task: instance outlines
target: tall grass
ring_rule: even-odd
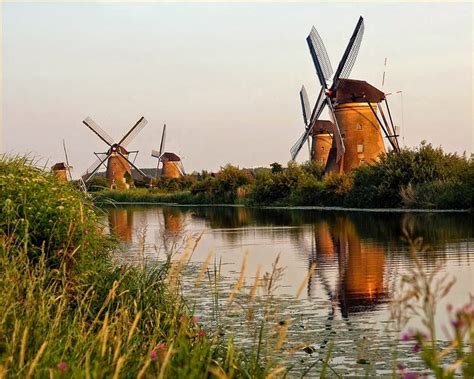
[[[113,241],[103,235],[92,205],[69,184],[58,181],[55,177],[35,168],[26,159],[3,159],[0,163],[0,198],[3,211],[0,216],[0,287],[0,377],[161,377],[263,377],[275,371],[275,363],[270,355],[255,355],[252,350],[242,350],[234,347],[232,334],[225,337],[204,328],[195,318],[181,295],[181,274],[185,260],[172,261],[170,257],[165,261],[152,267],[116,267],[112,262]]]
[[[415,317],[421,322],[422,327],[418,329],[409,329],[402,334],[401,341],[412,344],[412,351],[418,355],[427,368],[426,372],[411,371],[408,362],[399,362],[398,367],[400,374],[405,378],[418,378],[430,375],[440,379],[462,376],[464,378],[474,378],[474,298],[472,294],[463,307],[454,310],[452,305],[448,305],[447,310],[450,317],[450,325],[445,325],[444,330],[449,343],[444,347],[440,346],[436,330],[435,316],[440,300],[447,296],[456,280],[443,272],[443,263],[437,263],[432,267],[426,267],[419,255],[429,254],[429,248],[420,237],[413,238],[413,225],[407,222],[404,227],[404,235],[409,247],[409,254],[415,265],[401,276],[398,298],[394,299],[391,305],[392,317],[397,323],[400,328],[405,328],[409,320]]]

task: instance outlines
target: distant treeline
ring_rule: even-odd
[[[278,163],[271,164],[269,168],[243,169],[230,165],[225,166],[216,174],[204,171],[176,179],[163,178],[156,181],[154,188],[145,188],[126,191],[110,191],[104,190],[97,193],[97,200],[111,199],[120,202],[175,202],[183,204],[243,204],[253,206],[336,206],[366,208],[417,208],[450,209],[472,209],[474,189],[474,163],[465,156],[443,152],[442,148],[435,148],[430,144],[422,143],[418,148],[412,149],[404,148],[399,154],[391,152],[383,156],[377,164],[363,166],[350,173],[323,175],[323,166],[310,162],[303,164],[291,162],[285,167]],[[105,179],[98,178],[90,187],[96,189],[105,188]]]

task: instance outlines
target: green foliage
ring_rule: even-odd
[[[392,151],[382,157],[379,163],[373,165],[361,167],[354,171],[354,185],[346,200],[346,205],[360,207],[399,207],[405,205],[415,205],[423,207],[453,208],[467,208],[472,207],[472,195],[473,181],[472,176],[473,164],[466,159],[455,154],[444,153],[441,148],[433,148],[430,144],[422,143],[418,149],[404,149],[398,154]],[[408,194],[406,190],[410,188],[412,198],[402,197]]]
[[[4,159],[0,163],[0,197],[2,209],[0,216],[0,284],[2,291],[0,302],[0,377],[118,377],[207,378],[211,376],[266,377],[274,367],[273,358],[268,355],[264,361],[255,358],[253,351],[248,353],[233,346],[233,338],[224,339],[218,334],[213,335],[195,319],[181,295],[180,273],[183,269],[178,263],[168,260],[152,267],[113,267],[108,253],[112,243],[101,232],[94,210],[86,198],[69,183],[58,181],[56,177],[31,166],[26,159]],[[117,194],[125,191],[110,191]]]
[[[71,183],[63,182],[50,173],[45,173],[31,165],[27,159],[20,158],[10,159],[3,158],[0,162],[0,203],[2,208],[0,214],[0,236],[8,235],[16,243],[22,243],[31,258],[39,256],[42,252],[46,252],[48,265],[57,267],[61,260],[68,260],[71,264],[81,262],[98,254],[97,247],[105,243],[97,224],[97,218],[92,206],[85,198]]]
[[[283,167],[280,163],[276,162],[275,162],[271,164],[270,165],[270,166],[272,174],[278,173],[283,171]]]
[[[98,198],[107,197],[116,201],[133,202],[176,202],[182,204],[232,204],[241,203],[256,206],[262,205],[299,206],[342,206],[360,208],[414,208],[467,209],[472,208],[474,192],[474,162],[469,162],[466,157],[444,153],[441,148],[433,148],[430,144],[422,143],[418,149],[404,149],[398,154],[392,151],[381,157],[380,162],[370,165],[364,165],[347,174],[329,174],[324,176],[324,168],[320,163],[310,162],[299,165],[291,161],[286,168],[276,162],[272,163],[269,168],[262,168],[247,170],[229,165],[225,166],[216,174],[211,174],[206,171],[179,179],[160,179],[154,189],[139,191],[123,191],[119,193],[102,192]]]
[[[108,189],[108,184],[106,179],[105,176],[102,176],[96,175],[90,179],[87,184],[87,189],[92,192],[99,191],[104,189]]]
[[[193,185],[197,180],[195,176],[188,175],[178,178],[172,178],[162,177],[152,181],[153,187],[156,188],[162,192],[174,192],[185,191],[190,190]]]

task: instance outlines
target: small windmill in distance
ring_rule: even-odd
[[[124,189],[128,189],[130,186],[126,179],[132,180],[131,171],[132,166],[143,178],[148,179],[148,176],[131,161],[129,159],[130,153],[135,153],[135,160],[139,150],[131,151],[126,150],[126,147],[147,124],[147,120],[142,116],[120,140],[116,143],[99,125],[94,122],[89,116],[82,122],[91,130],[104,142],[109,146],[108,150],[103,153],[94,153],[98,159],[93,163],[82,177],[87,184],[92,178],[103,164],[106,169],[106,177],[109,188]]]
[[[161,142],[159,151],[152,150],[151,156],[158,159],[156,171],[156,178],[160,177],[173,178],[177,178],[181,177],[185,175],[184,167],[180,157],[174,153],[170,152],[164,152],[165,145],[166,131],[166,124],[164,124],[162,134]],[[160,172],[160,162],[163,165]]]
[[[334,129],[334,124],[328,120],[316,120],[313,124],[312,130],[309,136],[311,137],[311,144],[308,138],[306,138],[308,142],[310,159],[311,161],[326,165],[327,160],[332,144],[332,133]],[[304,138],[311,125],[311,110],[306,90],[303,85],[300,91],[300,99],[305,127],[305,132],[301,138]]]
[[[63,181],[70,181],[72,180],[72,176],[71,171],[72,167],[69,163],[65,141],[63,138],[63,147],[65,158],[65,162],[59,162],[55,164],[51,167],[51,170],[56,177]]]
[[[65,142],[63,138],[63,147],[65,158],[65,162],[59,162],[52,166],[51,170],[56,177],[63,181],[73,181],[71,170],[74,166],[71,166],[69,162],[68,155]],[[82,191],[87,192],[85,184],[81,177],[79,179],[79,187]]]

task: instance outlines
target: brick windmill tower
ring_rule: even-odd
[[[92,178],[103,164],[106,168],[106,177],[109,188],[118,189],[128,189],[132,179],[131,170],[132,166],[142,177],[148,179],[147,175],[132,162],[129,158],[130,154],[135,153],[135,159],[138,151],[129,151],[125,148],[147,124],[147,120],[142,116],[122,138],[116,143],[102,128],[88,117],[82,122],[91,130],[104,142],[108,145],[108,150],[103,153],[93,153],[97,156],[97,160],[93,163],[82,177],[87,184]]]
[[[156,172],[156,177],[175,178],[181,177],[185,175],[184,167],[180,157],[174,153],[170,152],[164,152],[165,141],[166,133],[166,124],[164,124],[160,146],[160,151],[153,150],[151,156],[158,159],[157,167]],[[162,166],[161,173],[159,167],[161,162]]]
[[[311,117],[305,116],[306,130],[291,149],[291,159],[295,159],[306,142],[311,136],[316,150],[319,145],[328,145],[328,135],[331,135],[331,146],[325,162],[325,172],[348,172],[362,165],[376,162],[381,154],[386,152],[382,134],[386,137],[392,149],[396,151],[400,150],[388,104],[384,93],[365,81],[348,79],[359,50],[364,30],[364,18],[360,17],[340,62],[334,74],[325,48],[321,38],[314,27],[306,39],[321,87],[316,103],[310,114],[307,100],[303,108],[303,114]],[[319,117],[327,105],[332,121],[332,126],[329,134],[329,125],[326,120],[327,128],[323,128]],[[322,153],[312,150],[312,158],[322,159]],[[386,104],[387,118],[381,104]],[[306,90],[299,98],[307,97]],[[332,80],[329,86],[331,75]]]

